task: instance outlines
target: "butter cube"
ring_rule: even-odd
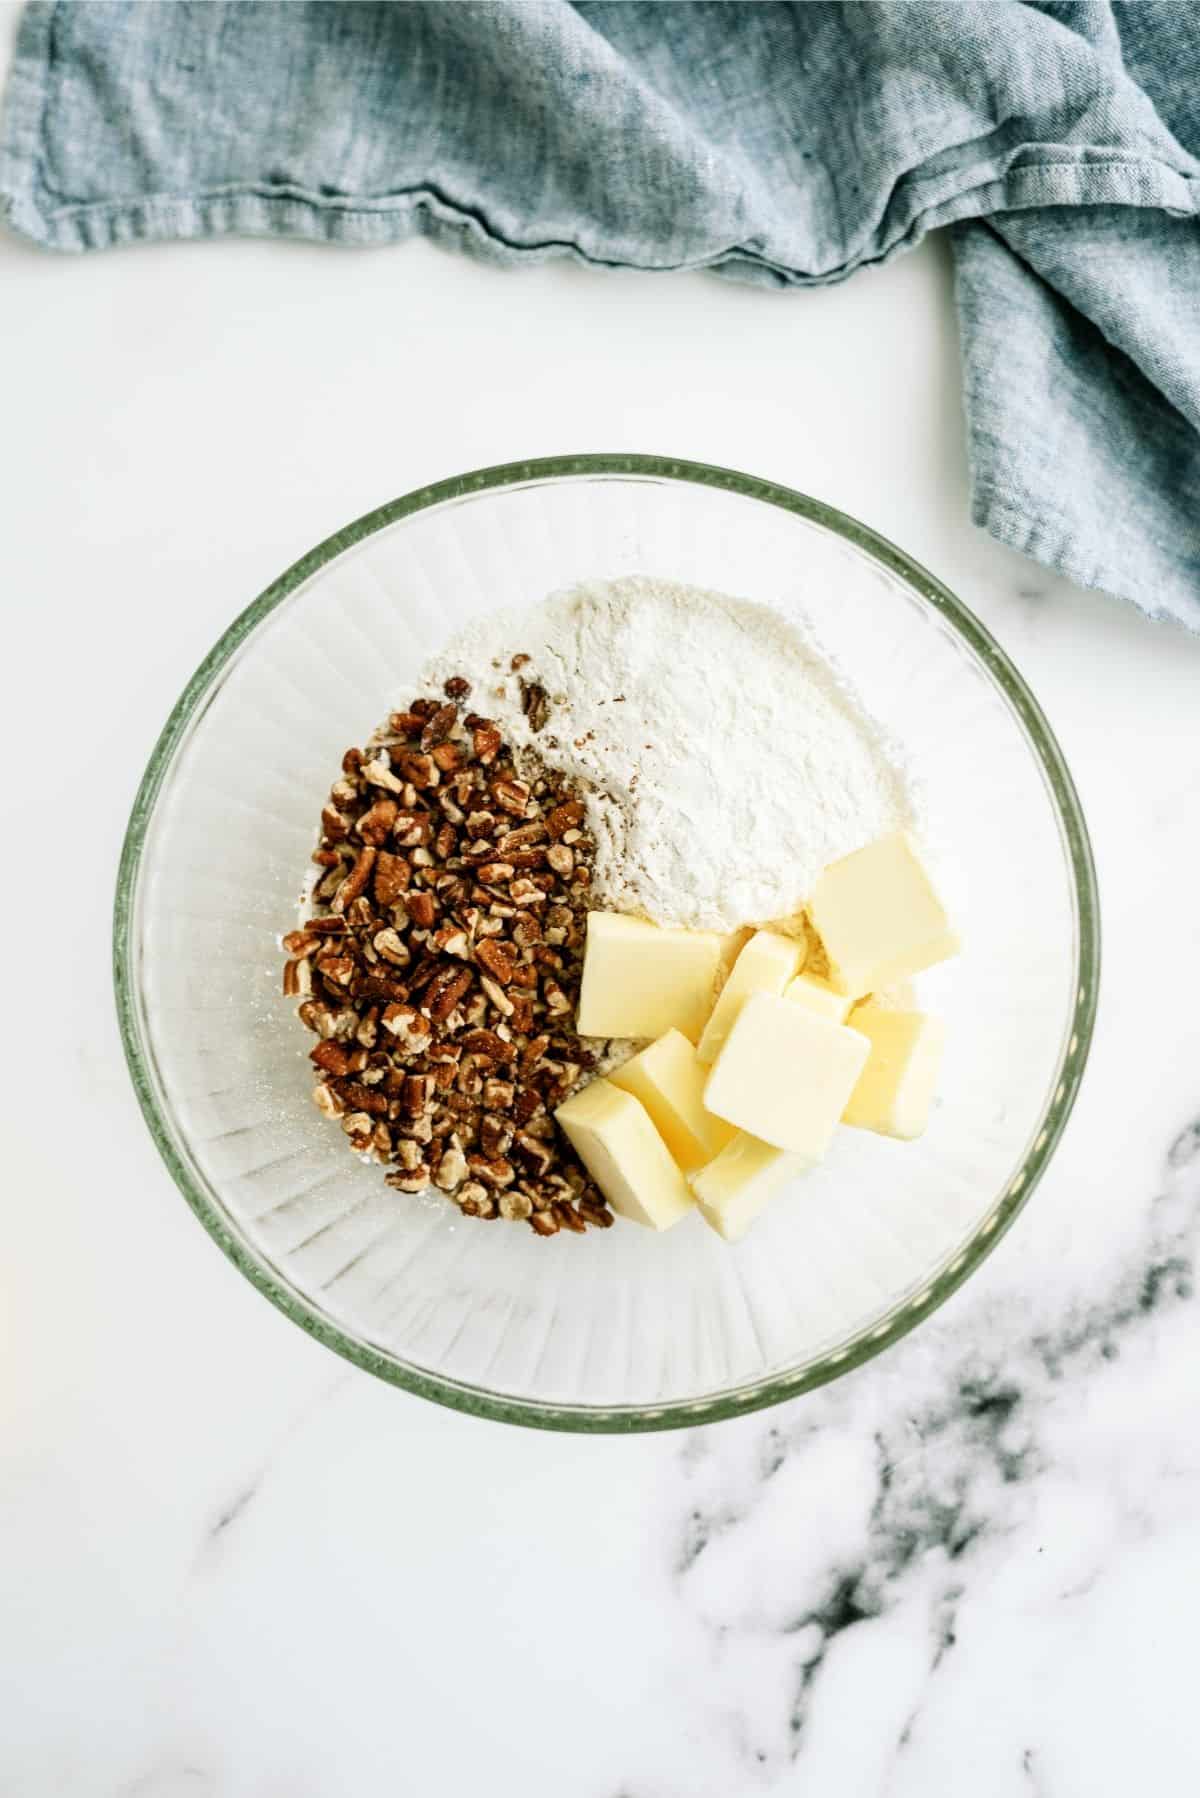
[[[752,927],[745,926],[722,936],[718,973],[718,985],[722,984],[727,978],[740,953],[755,933]]]
[[[708,1072],[699,1061],[696,1049],[679,1030],[672,1030],[608,1076],[612,1084],[632,1094],[642,1104],[678,1166],[686,1173],[712,1160],[734,1136],[734,1128],[708,1112],[702,1100]]]
[[[945,1029],[941,1019],[917,1012],[891,1009],[871,1001],[855,1007],[851,1015],[851,1027],[869,1038],[870,1053],[843,1116],[844,1123],[909,1141],[921,1135],[926,1127],[944,1047]]]
[[[857,998],[955,955],[962,947],[911,838],[902,832],[881,839],[827,867],[820,876],[808,908],[829,959],[831,984]]]
[[[804,1158],[786,1153],[744,1133],[738,1133],[721,1153],[690,1178],[700,1212],[710,1226],[728,1241],[739,1240],[776,1191],[790,1178],[806,1170]]]
[[[699,1042],[698,1052],[701,1063],[710,1064],[714,1061],[747,997],[753,992],[760,991],[779,996],[802,965],[806,949],[804,941],[789,938],[769,930],[758,930],[737,957],[712,1011]]]
[[[791,981],[785,990],[784,996],[787,1001],[801,1004],[836,1023],[845,1023],[852,1001],[849,996],[838,992],[822,977],[803,971]]]
[[[597,911],[589,914],[583,974],[576,1028],[581,1035],[603,1037],[658,1037],[676,1028],[694,1043],[698,1041],[713,1004],[722,939],[717,933],[662,929],[646,921],[621,914]]]
[[[866,1037],[803,1006],[770,995],[754,994],[747,999],[714,1066],[705,1090],[705,1103],[714,1113],[773,1146],[799,1155],[810,1165],[822,1159],[866,1061],[870,1043]]]
[[[556,1118],[614,1211],[625,1217],[659,1231],[672,1227],[693,1207],[693,1198],[684,1178],[643,1106],[636,1098],[601,1077],[556,1109]]]

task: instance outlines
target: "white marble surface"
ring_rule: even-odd
[[[1191,1630],[1200,1564],[1200,1317],[1191,1291],[1200,1203],[1200,836],[1200,642],[1058,582],[979,537],[968,525],[950,272],[939,244],[833,290],[780,298],[697,279],[604,278],[561,267],[508,277],[424,248],[358,253],[246,242],[53,258],[0,239],[4,601],[5,1026],[1,1032],[5,1249],[0,1261],[0,1793],[32,1798],[367,1798],[486,1791],[504,1798],[723,1798],[746,1791],[840,1798],[1122,1798],[1137,1786],[1172,1798],[1200,1787]],[[871,521],[939,572],[978,610],[1030,678],[1069,756],[1092,826],[1103,886],[1106,962],[1099,1030],[1078,1110],[1037,1198],[979,1275],[918,1335],[823,1395],[692,1435],[590,1440],[522,1432],[445,1413],[343,1366],[264,1303],[205,1240],[156,1157],[129,1091],[112,1014],[107,949],[113,870],[130,798],[165,711],[226,621],[285,564],[339,523],[427,479],[491,461],[579,448],[652,449],[741,466],[822,495]]]

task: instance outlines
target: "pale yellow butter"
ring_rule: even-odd
[[[581,1035],[603,1037],[658,1037],[674,1027],[693,1042],[698,1041],[713,1004],[722,940],[716,933],[662,929],[644,920],[599,910],[588,915],[585,957],[576,1027]]]
[[[866,1037],[803,1006],[770,995],[754,994],[747,999],[714,1066],[704,1093],[708,1109],[768,1144],[802,1156],[809,1165],[821,1160],[862,1070],[870,1046]]]
[[[698,1053],[701,1063],[711,1064],[715,1059],[746,999],[751,993],[761,991],[779,996],[802,965],[806,949],[805,941],[790,938],[769,930],[758,930],[738,954],[699,1040]]]
[[[784,996],[787,1001],[801,1004],[836,1023],[845,1023],[852,1001],[849,996],[838,992],[822,977],[803,971],[791,981],[785,990]]]
[[[608,1076],[612,1084],[632,1094],[642,1104],[679,1167],[686,1173],[710,1161],[733,1138],[734,1128],[707,1110],[702,1099],[708,1071],[699,1061],[696,1049],[679,1030],[672,1030]]]
[[[684,1178],[643,1106],[633,1095],[599,1078],[556,1109],[555,1116],[614,1212],[659,1231],[670,1228],[693,1208],[694,1199]]]
[[[851,1027],[868,1038],[871,1051],[844,1113],[844,1123],[910,1141],[926,1129],[944,1049],[945,1029],[941,1019],[917,1012],[890,1009],[871,1001],[855,1007],[850,1018]]]
[[[957,954],[961,945],[912,839],[903,832],[881,839],[827,867],[820,875],[809,906],[810,915],[829,959],[831,984],[853,997],[860,997]]]
[[[803,1157],[788,1154],[744,1133],[738,1133],[721,1153],[690,1178],[700,1212],[710,1226],[728,1241],[738,1240],[778,1190],[790,1178],[804,1171],[807,1165]]]

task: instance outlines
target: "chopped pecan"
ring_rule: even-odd
[[[474,757],[485,766],[494,762],[502,746],[502,737],[498,728],[488,720],[478,720],[472,728]]]
[[[428,718],[422,730],[420,741],[422,751],[429,751],[447,740],[456,725],[458,718],[458,707],[451,702],[437,707]]]
[[[471,713],[460,724],[457,704],[469,694],[457,676],[444,701],[424,696],[393,717],[365,750],[349,753],[327,803],[310,922],[289,935],[285,983],[317,1041],[313,1059],[323,1076],[315,1102],[341,1120],[351,1146],[391,1164],[391,1184],[414,1193],[432,1182],[469,1216],[541,1219],[533,1226],[546,1235],[581,1228],[612,1223],[595,1188],[550,1115],[593,1060],[569,1027],[581,972],[585,897],[593,845],[585,833],[585,808],[562,777],[517,764],[493,721]],[[533,729],[540,729],[551,701],[538,681],[521,678],[522,700]],[[313,996],[304,991],[310,965]]]
[[[474,1055],[486,1057],[497,1063],[505,1064],[516,1059],[518,1051],[514,1044],[500,1037],[496,1032],[489,1029],[474,1029],[465,1034],[461,1040],[464,1050]]]
[[[383,907],[389,907],[400,901],[411,883],[412,871],[410,864],[402,857],[381,849],[378,854],[374,874],[373,890],[377,904]]]
[[[307,997],[312,991],[311,974],[311,963],[305,958],[288,960],[283,969],[282,990],[285,997]]]
[[[373,946],[377,953],[393,965],[404,966],[412,960],[411,952],[395,928],[385,928],[377,933],[372,939]]]
[[[466,1157],[471,1174],[486,1186],[498,1188],[510,1185],[516,1177],[516,1172],[511,1162],[504,1156],[489,1157],[478,1154],[471,1154]]]
[[[406,907],[411,923],[419,928],[426,929],[433,924],[437,914],[436,903],[432,895],[424,891],[411,893],[406,899]]]
[[[432,981],[425,996],[430,1016],[435,1022],[444,1021],[469,989],[474,979],[473,969],[468,967],[443,969]]]
[[[544,687],[540,683],[521,680],[520,686],[522,709],[529,723],[530,730],[535,733],[543,729],[549,714],[549,697]]]
[[[372,845],[365,845],[359,851],[350,872],[340,886],[332,901],[332,908],[335,913],[344,913],[348,905],[363,893],[375,862],[377,851]]]
[[[434,761],[429,755],[421,751],[402,750],[397,757],[397,769],[403,779],[419,790],[432,787],[437,779]]]
[[[426,1112],[432,1102],[434,1090],[434,1080],[431,1074],[406,1075],[400,1099],[401,1110],[409,1119],[416,1119]]]
[[[356,964],[353,958],[336,954],[324,954],[316,960],[315,967],[325,981],[336,986],[348,986],[353,978],[356,970]]]
[[[510,1221],[522,1221],[531,1218],[533,1211],[533,1201],[528,1193],[520,1189],[510,1189],[502,1192],[498,1200],[498,1206],[501,1217]]]
[[[364,764],[361,771],[364,780],[389,792],[399,794],[402,790],[402,784],[393,772],[388,759],[381,751],[373,761]]]
[[[545,819],[546,828],[550,837],[557,840],[562,838],[566,832],[577,827],[583,823],[586,813],[585,805],[580,800],[570,799],[560,803],[551,810]]]
[[[330,1078],[327,1084],[332,1088],[348,1107],[352,1107],[355,1112],[368,1114],[372,1116],[386,1116],[389,1101],[384,1093],[352,1079]]]
[[[385,1175],[385,1182],[388,1186],[405,1193],[414,1194],[424,1191],[430,1185],[431,1173],[429,1165],[424,1162],[418,1162],[412,1169],[403,1168],[390,1171]]]
[[[484,1155],[490,1158],[506,1155],[513,1143],[514,1131],[510,1121],[489,1112],[484,1114],[480,1121],[479,1130],[480,1148]]]
[[[395,822],[398,809],[396,801],[391,798],[380,798],[358,819],[357,830],[363,841],[378,848],[387,841]]]
[[[432,1039],[432,1032],[429,1022],[409,1004],[397,1003],[388,1005],[382,1014],[381,1021],[386,1029],[412,1054],[420,1053],[427,1049]]]
[[[326,1117],[339,1118],[344,1114],[345,1108],[344,1102],[328,1085],[321,1083],[314,1088],[311,1096],[314,1104]]]
[[[460,1149],[452,1146],[445,1150],[438,1162],[434,1176],[434,1182],[439,1189],[445,1192],[453,1192],[463,1185],[467,1177],[468,1171],[467,1158]]]
[[[344,1077],[366,1066],[366,1051],[351,1052],[334,1040],[322,1040],[310,1053],[310,1058],[322,1071],[335,1076]]]
[[[393,839],[400,848],[415,848],[428,842],[432,834],[432,821],[429,812],[410,809],[398,810],[393,830]]]
[[[515,1002],[496,981],[485,975],[480,980],[481,988],[486,997],[504,1017],[512,1017],[515,1007]]]
[[[512,776],[493,781],[491,788],[492,796],[496,804],[514,816],[523,816],[533,790],[524,782]]]
[[[510,946],[501,940],[486,938],[476,945],[475,958],[481,967],[503,986],[511,982],[517,965],[513,951]]]

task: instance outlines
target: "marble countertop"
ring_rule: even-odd
[[[388,1798],[485,1790],[504,1798],[726,1798],[745,1791],[841,1798],[1123,1798],[1138,1785],[1171,1798],[1200,1789],[1190,1625],[1200,1565],[1200,1316],[1192,1293],[1200,1196],[1200,722],[1200,641],[1058,581],[984,539],[969,526],[950,269],[939,242],[837,289],[775,297],[700,278],[603,277],[562,266],[507,276],[425,247],[365,253],[251,242],[142,249],[63,261],[0,238],[4,458],[6,838],[3,1082],[6,1251],[0,1263],[0,1792],[19,1798]],[[1068,755],[1093,831],[1102,885],[1106,968],[1092,1062],[1062,1146],[1032,1204],[981,1271],[930,1323],[878,1361],[816,1396],[698,1433],[596,1440],[521,1431],[444,1412],[344,1366],[266,1305],[207,1242],[158,1160],[128,1086],[113,1017],[107,951],[114,865],[136,781],[170,704],[231,615],[308,545],[389,496],[473,465],[584,448],[648,450],[736,465],[820,495],[870,521],[943,576],[979,613],[1027,675]]]

